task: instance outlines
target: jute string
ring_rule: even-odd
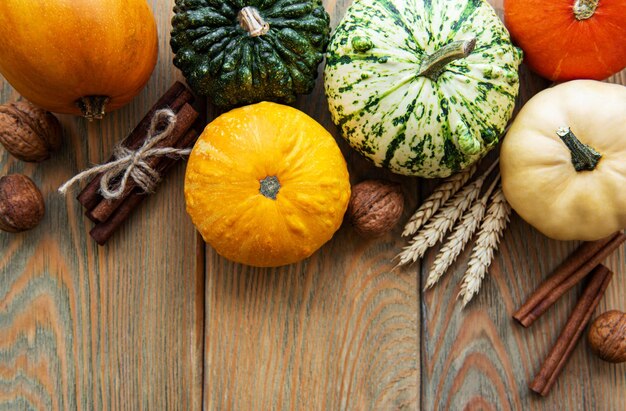
[[[86,170],[76,175],[61,186],[58,191],[65,195],[71,186],[78,182],[98,174],[103,173],[100,184],[101,195],[106,199],[117,199],[121,197],[126,189],[129,179],[132,179],[145,193],[153,193],[162,176],[147,161],[152,157],[157,157],[169,155],[186,156],[191,153],[191,149],[179,149],[171,147],[156,147],[160,142],[172,134],[176,123],[176,115],[171,109],[163,109],[155,112],[151,122],[145,142],[138,150],[132,150],[120,145],[116,146],[113,153],[115,160]],[[112,186],[112,182],[119,178],[119,182]]]

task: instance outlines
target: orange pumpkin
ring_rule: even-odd
[[[626,0],[505,0],[504,5],[506,25],[513,39],[525,51],[525,61],[531,69],[542,76],[555,81],[563,81],[575,79],[604,79],[622,70],[626,65]]]
[[[90,118],[101,118],[105,110],[112,111],[128,103],[146,84],[155,66],[158,52],[156,23],[150,9],[144,0],[1,0],[0,8],[0,72],[17,91],[34,104],[53,112],[71,114],[81,114]]]
[[[345,161],[333,137],[317,122],[302,112],[290,107],[274,103],[265,102],[236,109],[220,116],[208,125],[198,140],[190,156],[185,177],[185,195],[188,213],[205,240],[221,255],[231,260],[253,266],[279,266],[294,263],[308,257],[331,238],[341,224],[350,198],[350,183]]]

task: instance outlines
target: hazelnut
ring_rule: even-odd
[[[615,310],[611,310],[600,315],[591,325],[588,335],[588,341],[593,351],[603,360],[614,363],[626,362],[626,313]]]
[[[39,162],[49,158],[51,153],[60,147],[62,128],[57,118],[52,114],[25,101],[17,102],[0,105],[0,141],[7,151],[20,160],[30,162]]]
[[[37,226],[43,218],[45,210],[44,200],[40,191],[31,179],[23,175],[17,174],[5,176],[0,178],[0,229],[9,232],[17,232],[29,230]]]
[[[348,216],[356,231],[360,236],[375,238],[383,235],[393,229],[401,217],[404,206],[404,197],[400,184],[392,182],[380,180],[367,180],[355,185],[352,189],[351,197],[348,208]]]

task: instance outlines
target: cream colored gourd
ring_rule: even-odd
[[[534,97],[522,108],[503,142],[500,161],[503,187],[506,198],[514,209],[522,218],[549,237],[560,240],[598,240],[626,227],[626,87],[590,80],[579,80],[564,83],[543,91]],[[576,147],[570,149],[566,143]]]

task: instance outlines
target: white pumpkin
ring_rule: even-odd
[[[561,84],[541,92],[528,101],[517,116],[502,144],[500,164],[504,194],[514,210],[526,221],[549,237],[561,240],[595,240],[606,237],[619,230],[626,228],[626,87],[590,80],[578,80]]]

